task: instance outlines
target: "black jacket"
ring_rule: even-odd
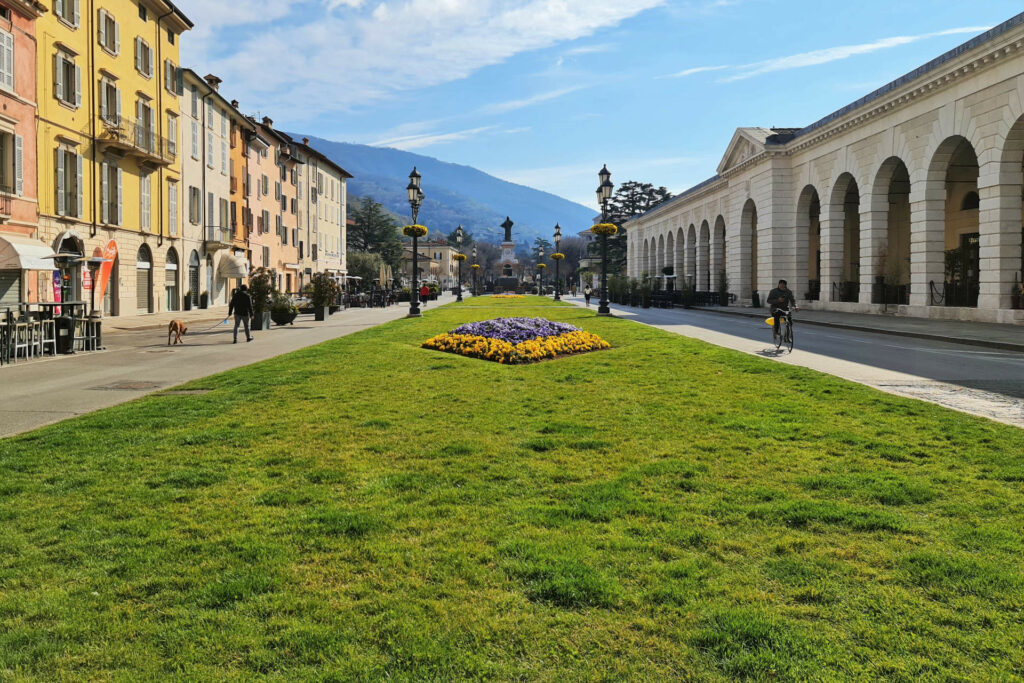
[[[238,290],[232,297],[229,304],[229,315],[230,317],[233,313],[240,316],[247,316],[251,317],[254,313],[253,305],[251,297],[247,291]]]
[[[791,306],[796,306],[795,298],[791,289],[783,290],[779,288],[773,288],[769,294],[767,300],[773,312],[778,308],[788,308]]]

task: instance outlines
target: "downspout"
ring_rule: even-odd
[[[161,163],[158,169],[158,186],[157,190],[159,207],[158,218],[159,222],[157,247],[162,247],[164,236],[164,167]],[[163,128],[163,92],[167,83],[159,82],[157,88],[157,110],[155,114],[158,130],[158,143],[162,148],[164,143]],[[156,40],[158,69],[162,77],[161,81],[167,77],[162,56],[162,40],[161,27],[162,21],[174,13],[173,8],[157,19],[157,33]],[[151,189],[150,196],[153,194]]]
[[[97,186],[97,138],[96,119],[97,113],[96,108],[95,47],[96,41],[94,37],[89,38],[89,67],[87,71],[89,75],[90,108],[93,110],[89,112],[90,128],[90,137],[92,141],[92,168],[91,179],[92,189],[91,196],[92,213],[90,225],[90,238],[95,238],[98,231],[97,212],[97,199],[98,195]],[[95,11],[94,0],[89,0],[89,24],[96,15]]]
[[[212,217],[207,216],[208,205],[207,190],[207,180],[208,156],[211,152],[207,148],[207,144],[209,132],[207,131],[208,113],[208,104],[207,100],[213,93],[212,87],[207,84],[204,80],[203,85],[207,87],[208,91],[201,99],[202,103],[201,114],[202,148],[201,163],[202,167],[201,198],[202,213],[204,217],[202,222],[203,230],[202,240],[203,244],[202,248],[204,256],[209,256],[206,252],[206,247],[208,222],[212,222]]]

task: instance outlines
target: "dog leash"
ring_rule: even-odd
[[[208,328],[199,331],[199,333],[203,333],[211,331],[220,326],[228,323],[228,316],[224,320],[216,323],[212,326]]]

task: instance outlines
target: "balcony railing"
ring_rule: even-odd
[[[236,193],[238,188],[238,181],[237,177],[230,177],[230,193]]]
[[[12,214],[12,198],[15,196],[12,188],[5,186],[0,186],[0,217],[9,218]]]
[[[230,228],[219,226],[207,226],[206,231],[206,240],[208,246],[215,247],[218,245],[228,246],[232,244],[233,240],[233,234]]]
[[[157,135],[153,127],[127,117],[109,115],[103,118],[104,130],[101,140],[119,147],[125,150],[130,154],[161,163],[170,164],[176,160],[176,145],[166,138]]]

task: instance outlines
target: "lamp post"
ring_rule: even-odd
[[[474,297],[478,296],[477,283],[477,271],[481,268],[477,261],[477,250],[475,245],[472,251],[472,255],[474,263],[471,267],[473,274],[473,295]]]
[[[560,242],[562,237],[560,225],[556,223],[553,238],[555,253],[551,256],[555,261],[555,288],[553,300],[560,301],[560,283],[559,268],[560,260],[565,257],[560,252]]]
[[[412,284],[410,292],[410,307],[408,317],[421,317],[419,305],[417,276],[418,272],[418,232],[413,228],[412,235],[413,248],[412,263]],[[421,177],[415,166],[409,176],[410,181],[407,187],[408,200],[411,208],[412,225],[417,226],[418,213],[423,200],[424,194],[420,186]]]
[[[460,223],[456,229],[456,241],[458,245],[458,249],[460,258],[458,260],[458,272],[457,297],[456,302],[463,302],[461,279],[461,264],[465,257],[461,252],[464,232]]]
[[[607,286],[608,254],[608,234],[601,234],[601,249],[602,267],[600,300],[597,315],[610,316],[611,314],[609,306]],[[598,201],[601,208],[602,224],[607,220],[607,203],[611,198],[614,187],[610,180],[611,175],[605,164],[599,173],[600,183],[596,191]]]
[[[538,260],[537,269],[539,274],[538,289],[538,294],[544,297],[543,286],[543,272],[547,265],[543,263],[544,255],[544,251],[543,247],[538,247]]]

